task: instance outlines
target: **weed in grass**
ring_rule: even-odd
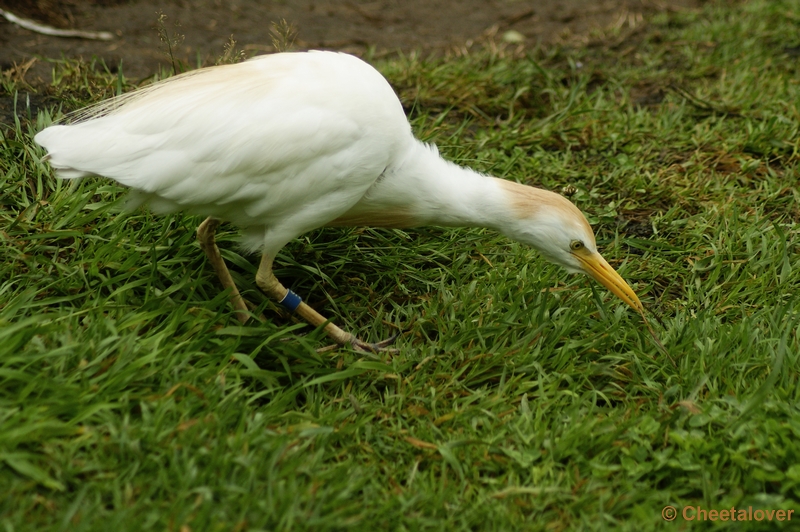
[[[168,17],[162,12],[159,12],[156,28],[160,41],[165,48],[164,53],[170,62],[172,70],[172,74],[178,74],[187,70],[186,65],[176,59],[174,49],[178,47],[183,41],[185,36],[176,32],[181,25],[176,21],[174,23],[174,31],[170,33],[166,23]]]

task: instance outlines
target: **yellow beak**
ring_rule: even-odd
[[[580,262],[585,272],[596,280],[627,304],[640,313],[643,311],[643,307],[637,296],[626,282],[607,262],[599,253],[593,253],[583,249],[572,253]]]

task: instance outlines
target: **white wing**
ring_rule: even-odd
[[[70,178],[90,174],[102,175],[134,189],[159,210],[183,209],[228,220],[243,226],[271,227],[290,224],[295,236],[332,220],[351,207],[412,140],[410,128],[397,98],[384,78],[369,65],[351,56],[325,52],[266,55],[244,63],[204,69],[171,79],[89,110],[78,124],[52,126],[39,133],[34,140],[47,149],[50,162],[60,177]]]

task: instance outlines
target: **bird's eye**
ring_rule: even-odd
[[[584,246],[583,242],[578,240],[575,240],[571,242],[570,246],[571,250],[576,251],[577,251],[583,248]]]

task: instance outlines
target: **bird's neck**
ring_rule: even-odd
[[[415,141],[405,155],[387,169],[384,174],[352,209],[328,225],[339,226],[363,225],[400,228],[426,225],[487,227],[501,230],[513,215],[509,210],[514,187],[530,188],[475,172],[442,159],[434,148]]]

